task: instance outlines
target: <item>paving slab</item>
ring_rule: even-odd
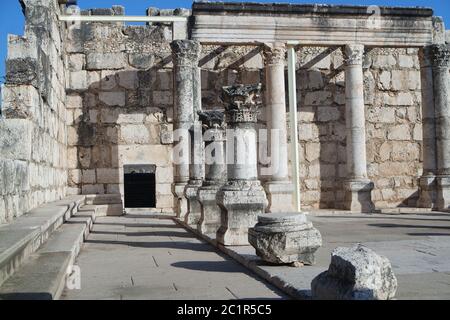
[[[323,245],[316,253],[316,265],[297,268],[289,266],[276,266],[265,263],[256,254],[254,248],[250,246],[234,247],[224,247],[217,244],[214,239],[214,235],[201,235],[204,239],[224,252],[289,295],[301,299],[310,299],[311,295],[310,288],[311,281],[319,274],[328,269],[332,250],[340,246],[350,246],[360,243],[387,257],[391,262],[399,284],[396,299],[450,299],[450,214],[437,212],[423,211],[415,209],[409,212],[404,210],[386,214],[380,214],[370,215],[337,213],[331,214],[322,213],[312,215],[308,217],[321,232],[323,239]],[[186,228],[195,233],[192,229],[181,223]]]
[[[156,218],[149,215],[131,215],[120,217],[98,217],[88,238],[83,246],[75,264],[81,268],[81,290],[65,290],[60,299],[153,299],[157,300],[182,299],[285,299],[289,297],[210,245],[176,224],[169,218]]]

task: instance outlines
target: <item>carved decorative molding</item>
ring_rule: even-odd
[[[441,44],[443,45],[434,45],[430,47],[432,63],[433,67],[442,68],[449,68],[450,66],[450,46],[446,44]]]
[[[345,63],[348,65],[362,65],[364,56],[364,47],[365,46],[356,44],[354,45],[346,45],[344,48],[344,53]]]
[[[257,84],[249,85],[243,85],[227,86],[222,88],[222,95],[221,99],[225,104],[227,123],[256,123],[257,119],[258,109],[261,104],[260,97],[262,87],[261,82]]]
[[[222,111],[214,110],[212,111],[198,111],[199,119],[202,123],[203,129],[208,129],[223,128],[225,124],[224,114]]]
[[[201,53],[201,46],[199,42],[191,40],[173,40],[170,44],[172,51],[173,63],[177,66],[183,66],[194,67],[198,65],[198,61]]]
[[[263,49],[263,53],[265,60],[265,64],[268,65],[276,65],[280,64],[284,65],[284,64],[286,60],[286,54],[287,50],[285,44],[283,43],[278,42],[276,43],[265,44]]]
[[[193,23],[191,31],[191,39],[210,44],[240,43],[255,44],[260,43],[283,42],[295,40],[306,46],[339,46],[358,43],[368,46],[391,47],[421,47],[445,41],[445,31],[442,19],[433,16],[433,10],[424,8],[380,7],[380,16],[376,17],[377,27],[374,27],[372,13],[367,6],[340,6],[332,5],[328,6],[284,4],[273,4],[210,2],[195,2],[193,6]]]

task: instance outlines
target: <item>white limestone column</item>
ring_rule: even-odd
[[[450,44],[443,44],[441,45],[434,45],[430,48],[432,52],[433,76],[435,111],[436,135],[437,181],[437,194],[436,205],[438,210],[450,210],[450,75],[449,71],[450,65]]]
[[[226,139],[224,125],[224,117],[223,112],[216,111],[201,112],[201,117],[202,123],[205,130],[204,134],[205,148],[205,166],[206,175],[202,185],[198,191],[198,200],[201,206],[201,216],[196,229],[202,234],[207,234],[214,238],[221,223],[221,211],[216,201],[216,196],[219,190],[225,183],[227,179],[227,171],[226,162],[225,143]]]
[[[432,208],[435,206],[436,196],[436,168],[437,164],[436,155],[436,143],[435,110],[435,105],[433,87],[433,72],[431,52],[431,47],[424,47],[419,51],[421,74],[422,120],[423,142],[422,154],[423,156],[423,173],[419,180],[419,198],[417,204],[418,207],[425,208]]]
[[[181,219],[185,218],[188,209],[185,194],[185,189],[189,181],[190,175],[190,164],[191,152],[190,131],[193,127],[195,118],[194,113],[194,93],[197,88],[196,77],[195,72],[198,68],[198,63],[201,47],[198,42],[189,40],[176,40],[171,43],[173,65],[174,85],[174,152],[173,157],[175,165],[175,182],[173,186],[173,193],[177,200],[176,209],[177,217]]]
[[[363,62],[364,49],[364,45],[347,45],[344,50],[346,67],[345,72],[346,122],[347,144],[347,179],[344,184],[346,195],[344,206],[347,210],[362,212],[371,212],[375,209],[371,199],[371,192],[373,188],[373,184],[368,178],[367,172],[366,149],[365,118],[364,90],[362,62]]]
[[[285,80],[285,64],[286,48],[284,43],[277,42],[264,45],[263,51],[265,60],[266,90],[266,100],[267,126],[271,161],[269,168],[269,181],[265,184],[265,188],[269,203],[267,210],[269,212],[289,212],[293,210],[292,196],[293,186],[289,180],[288,171],[288,155],[287,132]]]
[[[217,242],[223,245],[248,245],[248,229],[256,224],[258,214],[264,213],[267,206],[267,200],[265,192],[258,179],[257,162],[257,136],[255,126],[257,122],[257,110],[260,104],[258,100],[261,89],[261,84],[255,85],[240,85],[223,88],[223,99],[225,103],[227,127],[226,135],[227,141],[226,147],[227,153],[227,184],[220,189],[216,196],[217,203],[221,209],[221,224],[216,234]]]
[[[195,66],[193,66],[193,94],[194,122],[190,132],[191,134],[191,153],[190,174],[190,178],[185,190],[185,194],[188,204],[188,209],[185,218],[185,223],[196,228],[201,216],[201,205],[198,198],[198,191],[202,184],[205,175],[204,152],[204,146],[202,134],[202,125],[198,113],[202,111],[201,98],[201,71],[198,65],[198,58]]]

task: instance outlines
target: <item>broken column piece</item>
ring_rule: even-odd
[[[328,271],[323,272],[314,279],[311,284],[312,295],[313,299],[326,300],[388,300],[394,298],[397,288],[397,280],[393,272],[391,264],[387,258],[377,254],[372,250],[360,244],[350,248],[346,247],[340,247],[333,250],[331,261]]]
[[[311,265],[315,263],[315,253],[322,244],[322,238],[320,233],[307,219],[306,214],[292,213],[275,213],[271,214],[258,215],[258,222],[255,227],[249,230],[249,242],[256,250],[257,255],[267,262],[277,264],[286,264],[296,262],[300,262],[306,265]]]

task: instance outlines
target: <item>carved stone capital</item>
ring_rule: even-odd
[[[212,111],[198,111],[199,119],[201,121],[203,129],[205,130],[219,128],[223,128],[225,124],[224,118],[224,114],[222,111],[214,110]]]
[[[284,65],[286,58],[286,54],[287,50],[285,44],[281,42],[277,42],[273,43],[265,44],[263,50],[265,65]]]
[[[261,82],[257,84],[249,85],[239,85],[223,87],[222,90],[222,94],[221,98],[225,105],[227,121],[229,123],[253,123],[257,122],[257,117],[258,109],[261,104],[260,97],[262,87]]]
[[[430,47],[432,63],[433,67],[440,68],[449,68],[450,66],[450,46],[445,44],[442,44],[438,45],[434,45]]]
[[[350,45],[346,45],[344,48],[344,57],[346,65],[362,65],[363,61],[364,53],[364,45],[354,44]]]
[[[201,46],[199,42],[191,40],[173,40],[170,44],[172,51],[173,62],[175,66],[183,66],[194,67],[198,66],[198,61],[200,56],[201,50]]]

